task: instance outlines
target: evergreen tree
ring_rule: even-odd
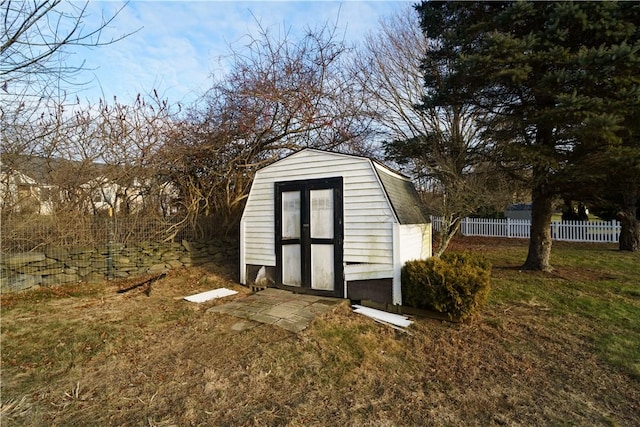
[[[636,251],[640,250],[640,152],[638,140],[633,145],[631,141],[625,141],[623,145],[612,150],[600,159],[595,159],[591,164],[592,170],[601,172],[594,172],[595,176],[607,175],[605,179],[597,180],[596,190],[581,196],[584,200],[589,200],[593,207],[593,212],[604,219],[618,219],[621,224],[621,228],[619,240],[619,250]]]
[[[424,61],[426,94],[423,107],[468,104],[487,113],[483,127],[485,135],[495,143],[495,157],[518,178],[527,182],[532,195],[532,222],[529,252],[523,268],[549,271],[551,245],[550,224],[555,196],[571,192],[591,181],[588,167],[595,156],[612,158],[624,141],[636,140],[637,126],[632,118],[640,117],[640,4],[631,2],[429,2],[418,5],[423,31],[432,42]],[[436,72],[446,67],[452,71],[444,75]],[[631,144],[631,150],[640,150],[640,146]]]

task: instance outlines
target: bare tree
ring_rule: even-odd
[[[41,98],[48,98],[58,89],[60,80],[70,84],[73,78],[85,68],[85,64],[71,64],[65,60],[73,49],[80,47],[94,47],[112,44],[132,33],[104,39],[103,32],[113,22],[124,6],[111,16],[103,16],[100,24],[94,28],[88,28],[84,25],[88,15],[87,8],[89,3],[64,2],[60,0],[35,1],[17,0],[0,0],[0,34],[2,34],[0,45],[0,91],[20,98],[29,95]]]
[[[177,196],[174,186],[158,170],[156,156],[173,124],[170,106],[156,96],[140,97],[130,104],[100,102],[96,105],[69,105],[40,114],[39,119],[11,127],[10,134],[2,127],[3,139],[11,137],[17,150],[4,152],[2,158],[0,198],[4,238],[20,235],[37,235],[44,244],[55,242],[78,242],[83,224],[90,225],[108,214],[135,222],[137,231],[170,229],[176,212],[174,200]],[[157,237],[172,237],[166,233]],[[45,236],[38,230],[47,230]]]
[[[432,129],[432,118],[416,107],[421,103],[424,91],[423,74],[421,67],[423,53],[428,49],[428,42],[421,31],[416,13],[411,7],[402,7],[396,14],[380,19],[378,32],[368,34],[360,50],[353,57],[352,72],[354,78],[366,94],[366,111],[380,126],[378,130],[381,136],[388,139],[409,139],[424,134],[425,130]]]
[[[35,157],[49,159],[49,163],[56,162],[50,169],[57,172],[66,169],[57,159],[90,159],[90,153],[76,152],[73,146],[65,150],[64,146],[76,143],[83,136],[78,134],[85,129],[71,118],[71,109],[76,108],[78,102],[66,93],[65,87],[79,83],[74,80],[85,67],[85,63],[75,64],[67,61],[69,55],[79,48],[101,46],[114,43],[130,34],[124,34],[118,37],[104,38],[103,33],[125,6],[120,7],[113,15],[103,16],[99,24],[91,28],[86,25],[89,3],[64,2],[60,0],[34,1],[0,0],[0,117],[1,139],[0,154],[5,177],[17,161]],[[69,174],[70,179],[79,175]],[[3,203],[10,199],[3,198]]]
[[[490,165],[487,154],[492,146],[482,138],[477,123],[480,118],[473,110],[463,105],[452,105],[448,107],[424,109],[420,107],[424,94],[424,72],[421,59],[430,47],[429,41],[422,33],[416,11],[409,6],[380,22],[379,32],[368,35],[360,53],[354,57],[353,72],[367,97],[366,110],[380,132],[387,157],[402,166],[415,178],[423,191],[435,193],[429,199],[429,210],[443,217],[441,242],[434,252],[437,257],[442,254],[457,231],[463,217],[487,206],[502,206],[510,201],[511,196],[506,180],[501,177],[499,171]]]
[[[144,172],[140,170],[153,167],[153,156],[162,142],[166,129],[170,124],[170,114],[168,104],[156,98],[145,99],[140,96],[130,105],[115,102],[111,105],[101,101],[96,105],[66,105],[40,114],[37,121],[21,122],[17,125],[3,128],[3,139],[11,140],[13,144],[7,145],[3,161],[31,157],[37,157],[46,162],[43,166],[49,177],[58,188],[69,188],[69,192],[76,190],[89,178],[105,173],[114,180],[124,179],[128,176],[141,176]]]
[[[111,36],[111,26],[126,4],[93,25],[89,15],[89,2],[53,0],[41,1],[22,1],[0,0],[0,129],[1,141],[0,154],[2,185],[0,200],[2,204],[3,231],[9,217],[16,220],[15,224],[38,222],[56,225],[60,236],[73,231],[73,226],[90,213],[100,213],[111,208],[116,215],[140,213],[162,219],[176,210],[170,202],[175,188],[156,170],[155,154],[172,124],[171,107],[154,95],[140,97],[131,104],[100,102],[96,105],[82,105],[69,89],[88,82],[78,81],[79,74],[92,65],[72,61],[70,55],[84,48],[92,48],[115,43],[132,33]],[[39,215],[27,218],[25,208],[31,200]]]
[[[160,98],[155,91],[147,97],[139,95],[132,104],[123,104],[115,101],[111,104],[101,102],[89,112],[87,122],[91,124],[92,132],[95,140],[100,141],[100,154],[98,160],[101,164],[102,174],[115,184],[117,191],[112,194],[110,200],[104,199],[110,208],[121,214],[130,214],[144,212],[155,217],[159,215],[165,216],[168,212],[166,188],[167,180],[165,176],[159,173],[160,167],[157,161],[157,156],[174,126],[174,113],[167,101]]]
[[[301,147],[312,147],[350,152],[362,152],[367,134],[367,123],[360,120],[358,113],[363,102],[362,94],[355,91],[344,75],[343,57],[349,50],[329,25],[308,31],[300,39],[293,39],[289,33],[275,35],[267,29],[262,29],[256,37],[250,37],[245,47],[231,51],[231,71],[224,79],[216,83],[195,107],[190,110],[165,149],[165,163],[173,180],[179,184],[185,206],[192,214],[190,218],[220,216],[221,229],[231,230],[236,224],[256,170]]]

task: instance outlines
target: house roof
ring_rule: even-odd
[[[375,169],[400,224],[421,224],[430,222],[428,218],[424,213],[422,207],[418,194],[412,182],[407,178],[378,169],[381,168],[387,168],[376,163]]]
[[[291,156],[307,151],[313,151],[333,155],[353,157],[362,159],[370,163],[374,172],[377,176],[396,216],[400,224],[422,224],[430,222],[429,218],[424,212],[423,207],[416,190],[410,178],[394,170],[375,159],[368,157],[310,148],[305,148],[290,155]]]
[[[2,170],[11,170],[16,171],[33,181],[33,184],[40,185],[56,185],[63,181],[77,185],[91,182],[97,179],[109,179],[115,181],[126,179],[118,166],[111,166],[97,162],[70,160],[53,157],[45,157],[32,155],[14,154],[3,153],[0,158],[0,163]]]
[[[50,158],[32,155],[14,154],[3,153],[0,159],[3,170],[11,170],[16,171],[32,180],[39,185],[50,185],[54,183],[57,176],[64,171],[69,172],[73,170],[77,176],[77,167],[74,167],[77,162],[52,157]]]

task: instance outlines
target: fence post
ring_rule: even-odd
[[[114,233],[115,223],[114,225],[115,218],[113,214],[113,208],[109,207],[109,220],[108,218],[109,225],[109,235],[107,247],[107,253],[108,251],[107,260],[107,277],[110,281],[114,279],[114,272],[113,255],[112,251],[113,251],[114,238],[115,232]]]
[[[511,236],[511,226],[510,219],[508,216],[506,219],[506,235],[509,239]]]

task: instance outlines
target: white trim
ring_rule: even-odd
[[[389,323],[396,326],[405,328],[411,325],[414,321],[409,320],[407,316],[400,315],[384,311],[362,306],[358,305],[353,305],[352,308],[355,313],[361,314],[371,318],[377,321],[380,321],[385,323]]]
[[[247,284],[246,275],[246,264],[245,245],[246,247],[245,238],[245,220],[242,216],[240,223],[240,283],[245,285]]]
[[[395,305],[402,305],[401,284],[401,275],[402,261],[401,256],[400,227],[400,223],[393,223],[393,270],[392,293],[392,303]]]
[[[342,271],[343,275],[343,298],[346,299],[348,298],[347,276],[346,271],[346,261],[345,263],[343,258],[343,267]],[[344,237],[343,239],[343,244],[344,242]]]
[[[376,170],[376,171],[380,171],[381,173],[385,173],[397,179],[399,179],[405,181],[410,181],[408,178],[390,169],[385,166],[378,163],[374,161],[373,164]]]
[[[397,215],[385,188],[381,180],[375,163],[371,159],[367,159],[372,168],[375,178],[378,183],[380,189],[387,203],[388,207],[392,213],[393,217],[393,222],[394,226],[400,223],[400,221]],[[396,241],[396,237],[394,233],[394,242]]]

